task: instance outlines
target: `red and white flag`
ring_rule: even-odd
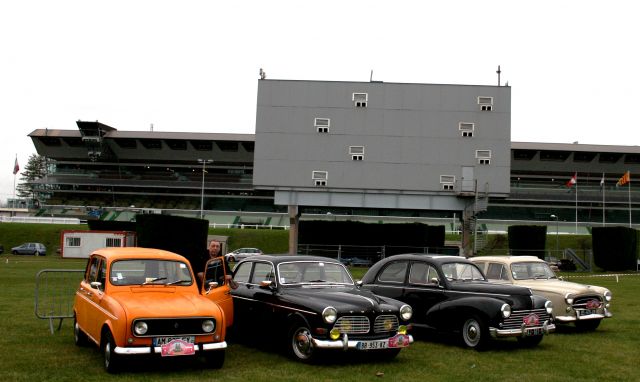
[[[16,157],[14,165],[13,172],[14,175],[18,173],[20,169],[17,159],[17,157]]]
[[[574,173],[574,174],[571,178],[566,184],[566,186],[570,188],[577,184],[577,173]]]

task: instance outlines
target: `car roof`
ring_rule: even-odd
[[[458,261],[462,260],[464,261],[469,259],[462,256],[445,255],[433,254],[411,253],[404,254],[399,254],[391,256],[386,257],[385,259],[393,259],[397,260],[399,259],[410,260],[414,260],[418,261],[427,259],[435,263],[440,263],[440,264],[454,261]]]
[[[100,255],[110,260],[115,260],[136,258],[149,259],[153,259],[174,260],[188,262],[186,258],[178,254],[168,251],[154,248],[134,247],[110,247],[96,250],[92,253]]]
[[[469,259],[475,261],[490,261],[511,264],[509,263],[526,262],[544,262],[544,261],[535,256],[480,256]]]
[[[277,256],[273,255],[265,255],[257,257],[252,257],[242,262],[251,260],[258,261],[266,261],[271,262],[277,265],[277,264],[285,262],[298,261],[316,261],[337,263],[340,264],[337,259],[319,256],[297,255],[281,255]]]

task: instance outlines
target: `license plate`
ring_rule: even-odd
[[[402,334],[398,334],[391,338],[383,340],[364,341],[360,341],[357,345],[357,349],[362,350],[373,350],[377,349],[398,348],[409,346],[409,337]]]
[[[195,354],[195,345],[180,339],[174,339],[165,344],[161,345],[161,357],[176,356],[191,355]]]
[[[596,310],[592,309],[587,309],[583,310],[577,310],[578,316],[584,316],[594,314],[596,314]]]
[[[193,336],[187,336],[179,337],[181,336],[177,336],[175,337],[157,337],[153,338],[153,345],[156,346],[160,346],[165,345],[172,341],[173,340],[181,340],[185,342],[193,344],[194,342],[195,344],[195,337]]]
[[[542,327],[539,327],[535,328],[529,328],[525,329],[524,335],[527,336],[534,336],[543,335],[544,333],[544,331]]]

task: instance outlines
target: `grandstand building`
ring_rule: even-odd
[[[111,220],[131,220],[136,212],[167,213],[206,218],[215,224],[288,225],[292,216],[343,216],[375,221],[399,219],[420,221],[432,219],[451,222],[452,227],[467,220],[560,222],[583,227],[599,224],[634,224],[640,221],[640,196],[631,183],[615,186],[624,173],[640,174],[640,147],[624,146],[510,142],[510,87],[484,86],[343,82],[259,80],[256,134],[185,133],[122,131],[99,122],[78,121],[76,130],[38,129],[29,134],[38,154],[50,159],[49,174],[38,181],[40,215],[73,216]],[[575,175],[577,180],[568,188],[567,184]]]

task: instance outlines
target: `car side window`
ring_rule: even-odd
[[[205,275],[204,280],[205,278],[205,285],[207,285],[211,282],[217,282],[219,286],[224,284],[224,265],[220,259],[213,259],[208,262],[206,266]]]
[[[393,262],[389,264],[379,273],[378,278],[379,281],[383,282],[404,283],[406,276],[408,265],[408,261],[400,261],[398,262]]]
[[[241,283],[248,283],[250,277],[252,265],[254,263],[250,262],[246,262],[239,264],[239,265],[234,271],[234,278],[233,276],[234,281]]]
[[[104,291],[106,283],[106,274],[107,272],[106,261],[101,261],[98,272],[96,281],[100,282],[100,284],[99,289],[103,291]]]
[[[487,270],[486,275],[488,279],[497,280],[508,280],[508,277],[504,265],[496,263],[490,263]]]
[[[424,263],[413,263],[410,270],[409,277],[409,282],[413,284],[421,284],[423,285],[428,284],[428,265]]]
[[[99,258],[95,256],[91,258],[88,268],[88,271],[85,278],[88,283],[90,283],[94,281],[97,281],[97,274],[98,272]]]
[[[272,265],[268,263],[256,262],[255,265],[253,275],[251,282],[257,284],[264,280],[271,281],[275,281],[274,271]]]

